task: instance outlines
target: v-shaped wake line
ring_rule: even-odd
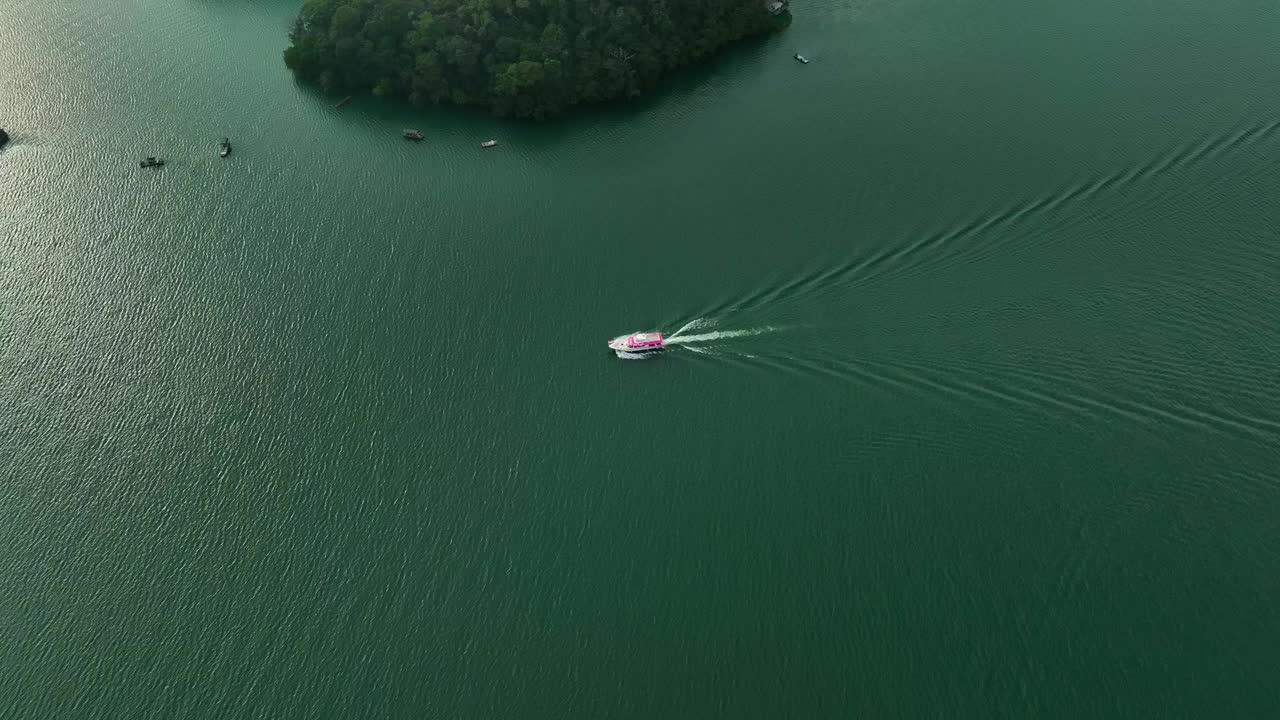
[[[776,329],[767,325],[762,327],[749,329],[716,331],[705,333],[667,338],[666,345],[708,342],[743,337],[756,336],[772,332]]]

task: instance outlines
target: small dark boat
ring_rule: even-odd
[[[403,137],[410,140],[419,141],[424,139],[424,135],[419,131],[415,129],[406,129],[401,132]]]
[[[164,165],[164,160],[161,158],[149,157],[139,163],[141,168],[159,167]]]
[[[797,53],[794,55],[794,59],[798,61],[803,64],[808,64],[809,60],[801,54]]]
[[[498,140],[491,140],[493,139],[482,142],[480,145],[481,148],[490,148],[494,147],[498,144]]]
[[[222,142],[218,144],[218,153],[219,157],[225,158],[231,153],[231,145],[228,138],[223,138]]]
[[[10,137],[4,129],[0,127],[0,147],[4,146],[10,139]]]
[[[351,100],[353,96],[346,96],[340,100],[335,104],[335,108],[340,108]]]

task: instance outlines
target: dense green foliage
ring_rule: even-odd
[[[379,96],[402,96],[413,102],[490,106],[499,114],[535,118],[556,116],[572,105],[635,96],[654,85],[663,72],[705,56],[733,40],[783,27],[788,15],[770,16],[761,0],[306,0],[291,36],[292,44],[285,52],[286,63],[302,77],[317,81],[327,91],[370,91]]]

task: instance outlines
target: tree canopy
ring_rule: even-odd
[[[379,96],[403,97],[417,104],[485,105],[500,115],[539,119],[557,116],[573,105],[634,97],[653,87],[663,72],[704,57],[734,40],[782,28],[790,18],[770,14],[761,0],[306,0],[293,29],[284,60],[300,77],[318,82],[325,91],[368,91]]]

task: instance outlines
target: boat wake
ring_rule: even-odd
[[[710,348],[702,347],[695,345],[688,345],[685,349],[698,354],[712,354],[712,350]]]
[[[667,337],[667,343],[687,331],[701,329],[709,326],[713,323],[712,319],[704,317],[699,317],[688,322],[680,328]]]
[[[760,335],[775,331],[774,327],[767,326],[757,328],[740,330],[732,330],[716,331],[691,335],[680,335],[676,334],[666,340],[667,345],[704,343],[743,337],[747,337]]]
[[[1041,242],[1052,234],[1012,231],[1020,226],[1045,221],[1063,209],[1092,202],[1107,194],[1128,198],[1129,203],[1148,202],[1147,196],[1161,191],[1159,187],[1149,187],[1140,195],[1136,189],[1166,175],[1268,143],[1280,135],[1280,120],[1254,120],[1229,130],[1167,149],[1138,164],[1082,178],[1036,195],[1028,196],[1002,207],[989,207],[974,216],[939,229],[903,238],[877,250],[861,253],[834,264],[817,268],[701,311],[705,316],[715,317],[734,312],[743,312],[820,293],[838,291],[856,285],[887,281],[901,276],[941,270],[956,264],[977,262],[1009,251],[1011,246]]]
[[[661,354],[659,353],[631,353],[619,350],[615,352],[615,357],[626,360],[645,360],[657,357]]]

